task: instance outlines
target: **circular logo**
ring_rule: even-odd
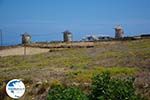
[[[14,99],[18,99],[23,96],[23,95],[25,92],[25,86],[23,82],[21,80],[17,79],[12,79],[14,80],[9,81],[6,86],[6,91],[8,95],[9,96]]]

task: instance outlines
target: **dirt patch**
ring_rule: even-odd
[[[24,55],[24,47],[19,46],[21,47],[12,48],[1,50],[0,51],[0,55],[1,57],[8,56],[22,55]],[[30,47],[26,47],[26,54],[29,55],[39,54],[42,53],[47,52],[50,50],[48,49],[36,48]]]

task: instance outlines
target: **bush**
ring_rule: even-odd
[[[66,88],[60,85],[53,86],[52,89],[50,89],[47,100],[146,100],[140,97],[142,96],[140,96],[135,93],[135,89],[133,84],[134,80],[134,78],[129,78],[131,77],[124,79],[120,79],[112,78],[110,77],[110,73],[106,72],[102,74],[99,74],[93,77],[92,82],[91,88],[91,92],[88,97],[81,91],[78,88],[74,87],[68,87]]]
[[[77,88],[73,87],[64,88],[63,86],[58,85],[53,87],[52,86],[52,90],[51,88],[48,94],[47,100],[88,100],[87,96],[81,91]]]
[[[92,82],[92,87],[91,85],[92,90],[90,96],[90,100],[144,100],[141,97],[136,95],[135,93],[135,89],[133,85],[134,80],[133,78],[123,79],[117,79],[111,78],[109,73],[107,72],[104,73],[100,75],[101,74],[99,74],[93,77]]]

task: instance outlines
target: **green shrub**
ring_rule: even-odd
[[[88,97],[81,91],[77,88],[73,87],[68,87],[66,88],[61,85],[56,85],[51,88],[48,95],[47,100],[145,100],[145,99],[135,93],[135,89],[133,84],[134,80],[135,79],[131,77],[122,79],[116,78],[111,78],[109,72],[103,72],[105,73],[95,75],[92,79],[91,92]]]
[[[62,86],[59,85],[52,87],[52,90],[51,88],[48,94],[47,100],[88,100],[87,96],[81,91],[77,88],[73,87],[70,87],[66,88]]]
[[[92,87],[91,85],[92,90],[90,96],[90,100],[144,100],[141,97],[136,95],[135,93],[135,89],[133,85],[134,78],[133,80],[133,78],[123,79],[119,79],[111,78],[109,73],[107,72],[106,72],[102,74],[99,74],[93,77],[92,82]]]

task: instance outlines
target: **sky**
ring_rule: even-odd
[[[49,41],[62,40],[62,31],[68,30],[72,32],[74,40],[79,40],[86,35],[92,34],[95,35],[101,34],[104,35],[108,35],[114,37],[115,32],[113,28],[117,25],[122,25],[125,32],[125,36],[129,36],[138,35],[141,33],[150,33],[150,5],[150,0],[0,0],[0,28],[3,34],[3,40],[4,44],[14,44],[21,43],[21,38],[20,34],[27,32],[32,36],[32,41]]]

